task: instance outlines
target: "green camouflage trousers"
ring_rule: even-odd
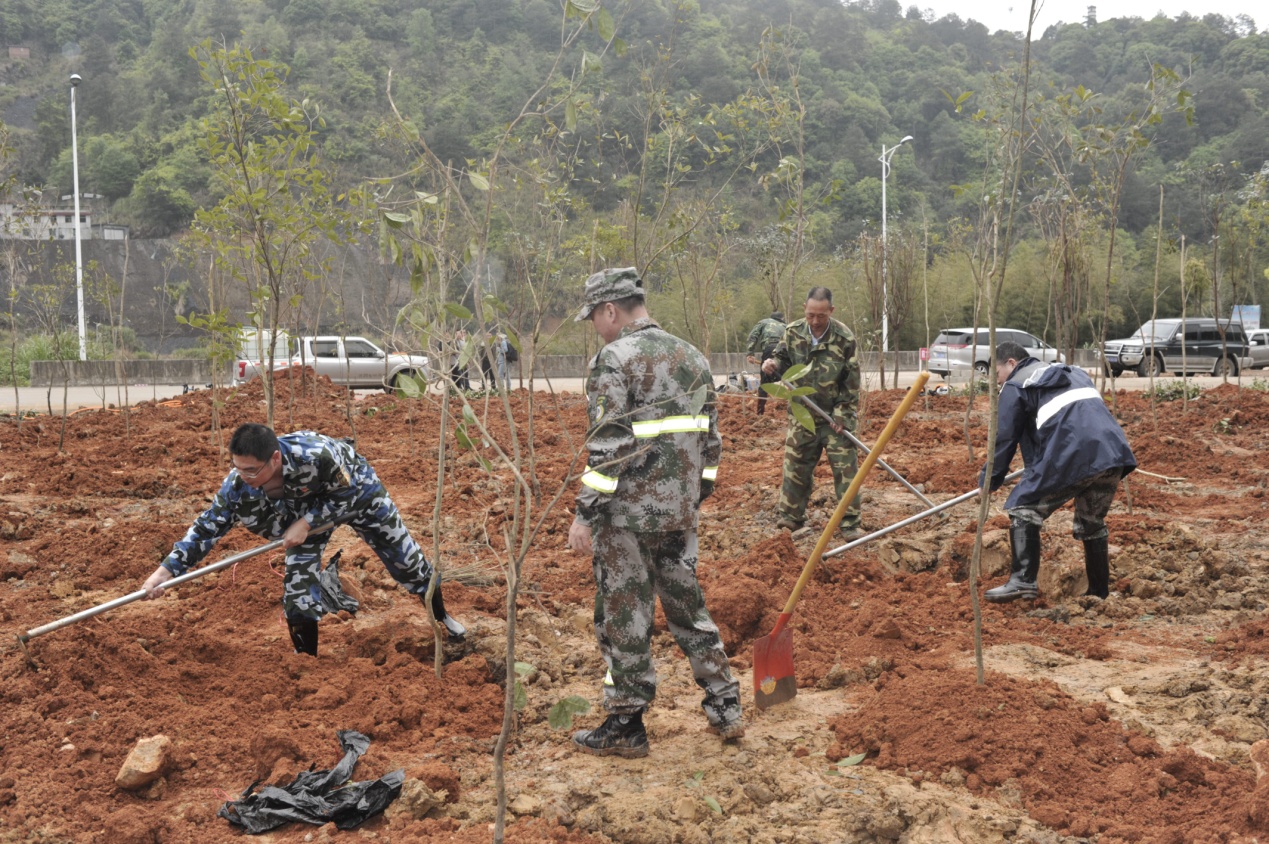
[[[739,683],[733,679],[718,631],[707,610],[697,576],[698,550],[696,530],[639,533],[596,523],[593,529],[593,567],[596,586],[594,625],[602,653],[610,669],[613,685],[604,685],[604,707],[615,714],[632,714],[644,710],[655,697],[657,679],[650,649],[656,596],[660,598],[670,631],[689,660],[697,684],[706,691],[705,710],[727,698],[739,699]]]
[[[1093,476],[1044,498],[1040,502],[1007,510],[1013,524],[1041,525],[1055,511],[1073,499],[1075,512],[1072,533],[1073,537],[1082,541],[1100,539],[1108,536],[1105,520],[1123,476],[1123,468],[1116,467]]]
[[[826,451],[833,475],[837,503],[845,494],[857,470],[857,456],[855,447],[845,436],[835,433],[827,423],[819,421],[813,434],[790,416],[786,440],[779,516],[800,523],[805,521],[808,503],[812,492],[814,471],[822,452]],[[857,528],[860,523],[860,508],[858,495],[846,512],[841,524],[842,529]]]

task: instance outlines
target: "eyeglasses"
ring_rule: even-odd
[[[253,480],[259,477],[267,471],[271,464],[271,458],[254,469],[248,469],[232,464],[234,469],[243,477],[248,480]]]

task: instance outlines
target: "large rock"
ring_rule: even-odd
[[[171,740],[166,736],[161,734],[153,737],[139,739],[123,764],[115,780],[117,787],[126,790],[136,790],[151,784],[162,776],[166,767],[171,746]]]

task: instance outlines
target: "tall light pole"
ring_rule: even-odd
[[[905,137],[893,147],[887,148],[883,143],[882,154],[879,159],[882,165],[882,205],[881,212],[882,234],[882,304],[881,353],[883,362],[888,348],[888,303],[887,286],[888,282],[887,267],[887,197],[886,188],[890,166],[890,159],[898,148],[909,141],[914,139],[910,135]]]
[[[76,269],[76,279],[78,314],[79,358],[82,362],[87,360],[85,312],[84,307],[83,272],[81,243],[80,194],[77,146],[76,109],[76,89],[82,80],[80,74],[70,74],[70,109],[72,136],[73,192]]]

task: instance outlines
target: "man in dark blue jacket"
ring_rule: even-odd
[[[1040,528],[1045,519],[1068,501],[1075,501],[1073,536],[1083,541],[1089,594],[1105,599],[1109,592],[1108,532],[1104,522],[1121,479],[1137,467],[1136,461],[1121,427],[1111,415],[1093,381],[1083,370],[1061,363],[1047,364],[1029,357],[1022,345],[1008,341],[996,347],[997,377],[1001,386],[997,443],[990,488],[993,492],[1002,485],[1016,450],[1021,447],[1025,472],[1004,505],[1011,518],[1010,535],[1012,552],[1011,573],[1008,583],[985,592],[986,599],[995,602],[1038,597],[1037,577],[1040,559]]]

